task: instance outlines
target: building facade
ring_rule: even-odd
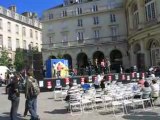
[[[127,33],[126,18],[125,13],[124,0],[64,0],[64,4],[58,6],[44,11],[42,23],[43,23],[42,37],[43,44],[42,42],[42,48],[43,60],[44,64],[49,57],[56,58],[61,56],[63,58],[68,59],[70,67],[78,66],[79,68],[87,66],[89,59],[95,65],[95,59],[98,59],[98,62],[106,58],[110,60],[113,69],[121,65],[125,68],[129,68],[129,62],[127,38]]]
[[[130,57],[130,61],[132,66],[135,65],[137,65],[139,69],[144,69],[150,66],[156,66],[160,65],[160,0],[126,0],[126,11],[128,30],[128,40]]]
[[[35,13],[25,12],[22,14],[18,14],[16,11],[16,7],[14,6],[12,6],[7,9],[1,6],[0,7],[0,50],[4,49],[8,50],[9,54],[9,56],[14,62],[14,59],[16,48],[20,48],[26,50],[28,50],[34,47],[36,47],[40,52],[41,50],[41,46],[42,42],[41,35],[42,25],[38,19],[37,20],[36,15]]]

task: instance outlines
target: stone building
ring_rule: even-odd
[[[139,69],[144,69],[150,66],[156,66],[160,65],[160,0],[126,0],[126,14],[127,18],[128,34],[128,39],[130,58],[131,66],[133,65],[137,65]]]
[[[121,65],[125,68],[127,68],[130,66],[129,61],[129,56],[127,40],[127,31],[125,11],[124,0],[64,0],[64,3],[58,6],[49,9],[43,12],[43,18],[42,22],[43,24],[42,37],[43,41],[42,48],[43,60],[44,64],[49,57],[53,58],[57,58],[57,56],[61,56],[61,57],[69,60],[69,66],[73,68],[76,64],[79,67],[87,67],[89,59],[95,65],[95,59],[98,59],[98,62],[101,62],[105,58],[109,59],[112,65],[113,70]]]
[[[10,6],[9,8],[5,8],[1,6],[0,7],[0,50],[5,49],[9,52],[9,56],[14,62],[14,59],[16,48],[20,48],[26,50],[28,50],[34,47],[35,47],[39,50],[37,51],[41,51],[41,46],[42,42],[41,35],[42,25],[36,16],[36,14],[34,13],[29,12],[25,12],[21,14],[18,14],[16,11],[16,6]]]

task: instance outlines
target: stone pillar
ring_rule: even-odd
[[[128,18],[129,30],[132,30],[133,28],[133,23],[132,14],[131,7],[128,8],[128,13],[129,17]]]
[[[160,6],[160,0],[156,0],[155,2],[155,6],[157,9],[156,8],[156,13],[158,21],[159,23],[160,21],[160,7],[157,6]]]
[[[145,7],[144,2],[143,0],[137,0],[138,11],[139,15],[139,24],[138,28],[143,28],[144,27],[145,17],[145,12],[144,5]]]
[[[145,48],[144,44],[146,44],[142,41],[144,41],[144,39],[140,41],[141,51],[141,53],[144,53],[145,52]]]
[[[130,50],[130,63],[132,67],[134,64],[134,56],[133,49],[133,45],[131,45]]]

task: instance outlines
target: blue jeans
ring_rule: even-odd
[[[11,106],[10,115],[11,120],[17,120],[18,118],[17,117],[17,113],[19,105],[20,98],[18,96],[16,100],[12,100],[11,102]]]
[[[28,99],[27,105],[28,103],[28,109],[31,115],[31,120],[36,120],[38,118],[37,111],[37,98],[30,98],[32,99]]]

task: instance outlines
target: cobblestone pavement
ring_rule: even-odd
[[[80,115],[73,116],[72,117],[70,113],[68,113],[65,107],[65,102],[60,101],[56,101],[53,99],[53,95],[52,92],[44,92],[40,94],[38,98],[38,113],[41,119],[42,120],[107,120],[148,120],[160,120],[160,107],[158,107],[154,109],[151,110],[151,109],[145,111],[143,110],[139,110],[134,114],[125,115],[121,116],[114,117],[112,113],[108,114],[107,111],[96,111],[89,113],[84,113]],[[9,120],[10,102],[7,98],[7,96],[8,95],[4,94],[4,87],[0,87],[0,120]],[[20,104],[18,112],[19,118],[21,120],[29,120],[30,117],[28,113],[28,116],[24,118],[22,117],[24,110],[24,105],[25,101],[24,94],[21,94],[21,97]]]

